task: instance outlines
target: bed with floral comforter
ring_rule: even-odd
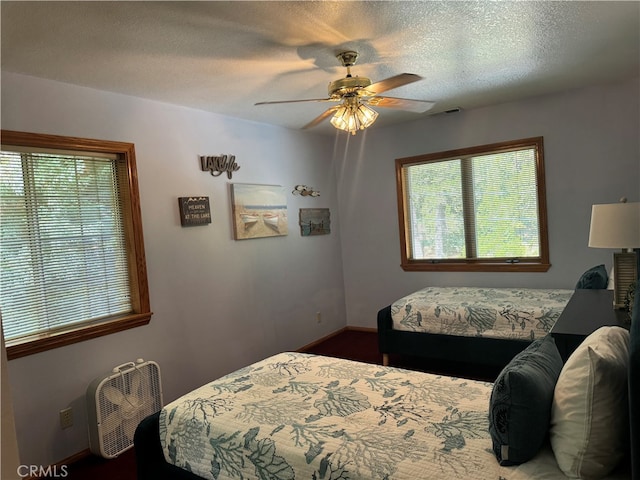
[[[428,287],[401,298],[390,306],[394,329],[404,331],[435,333],[450,335],[533,340],[546,335],[553,326],[575,290],[547,289],[483,288],[459,287]]]
[[[232,373],[193,391],[168,405],[159,414],[160,442],[166,462],[205,479],[355,480],[486,479],[503,480],[565,478],[558,468],[550,448],[543,449],[534,460],[517,467],[501,467],[494,456],[488,429],[487,410],[493,384],[300,353],[282,353]]]
[[[406,296],[379,310],[377,317],[379,350],[385,365],[390,365],[390,355],[406,355],[431,359],[436,366],[441,362],[450,362],[478,364],[499,371],[518,353],[526,348],[532,341],[549,333],[575,290],[461,287],[428,287]]]

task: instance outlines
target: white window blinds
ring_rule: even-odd
[[[126,190],[119,187],[119,178],[126,178],[125,163],[116,161],[116,157],[102,154],[76,154],[60,151],[41,152],[2,145],[0,160],[0,300],[5,338],[9,340],[27,337],[45,336],[60,329],[98,321],[102,318],[132,312],[122,201]]]
[[[536,152],[534,148],[522,149],[405,165],[402,170],[404,190],[407,207],[407,228],[411,259],[512,259],[535,258],[540,257],[540,235],[538,189],[536,170]]]

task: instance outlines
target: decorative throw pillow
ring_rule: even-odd
[[[560,374],[556,387],[552,407],[550,433],[551,446],[560,469],[569,477],[596,479],[604,476],[615,468],[628,451],[629,428],[627,380],[629,356],[629,332],[621,327],[609,326],[600,328],[587,337],[568,359]]]
[[[596,266],[591,268],[582,274],[575,287],[577,289],[606,289],[608,284],[608,275],[605,267],[603,264]]]
[[[514,357],[512,361],[501,371],[494,384],[490,400],[489,417],[489,430],[492,440],[494,454],[501,465],[516,465],[530,460],[540,449],[547,435],[550,420],[551,406],[555,386],[563,364],[552,336],[548,335],[535,341],[523,351]]]

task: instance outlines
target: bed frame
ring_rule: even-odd
[[[391,304],[378,312],[377,318],[379,350],[383,357],[383,365],[390,365],[389,354],[398,354],[454,362],[478,364],[489,367],[502,368],[508,364],[514,356],[525,349],[531,342],[525,340],[499,339],[484,337],[472,337],[394,330],[391,313]]]
[[[166,462],[159,437],[159,412],[144,419],[139,425],[136,430],[134,438],[134,444],[137,468],[137,480],[201,480],[200,477]]]
[[[159,412],[143,420],[136,430],[134,441],[137,465],[137,480],[199,480],[200,477],[165,462],[159,436]],[[629,375],[629,404],[632,480],[640,480],[640,287],[636,292],[631,329]],[[501,354],[503,359],[507,358],[513,351],[503,350]],[[477,349],[476,353],[468,354],[478,360]],[[399,337],[391,337],[393,342],[397,342]],[[386,322],[384,313],[381,321]],[[464,348],[460,345],[450,348]],[[481,348],[489,348],[489,343]],[[406,344],[403,351],[407,351]],[[414,344],[411,348],[418,348]],[[390,348],[394,348],[392,343]],[[386,339],[391,338],[382,336]]]

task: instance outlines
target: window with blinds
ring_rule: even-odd
[[[545,271],[550,267],[548,257],[542,137],[395,160],[396,168],[402,254],[402,267],[406,270],[432,270]]]
[[[147,323],[150,316],[139,211],[136,211],[137,183],[131,181],[135,172],[135,159],[132,144],[66,138],[3,131],[0,159],[0,310],[9,359]]]

